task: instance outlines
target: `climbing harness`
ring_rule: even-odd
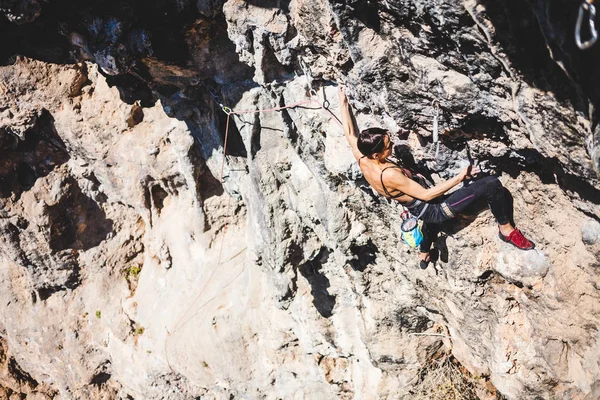
[[[595,18],[596,12],[595,7],[593,4],[594,0],[584,0],[579,8],[578,15],[575,28],[575,40],[577,45],[581,50],[585,50],[589,48],[594,45],[598,38],[598,33],[595,27]],[[591,37],[588,41],[582,42],[581,37],[581,32],[584,15],[586,11],[589,13],[589,21],[588,19],[590,33]]]

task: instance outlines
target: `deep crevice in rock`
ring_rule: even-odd
[[[0,131],[0,198],[8,198],[14,193],[18,199],[23,192],[29,190],[39,178],[46,176],[56,167],[67,162],[70,157],[66,150],[65,145],[56,132],[51,114],[45,111],[36,119],[35,125],[24,133],[25,140],[21,140],[13,134]]]
[[[358,0],[353,5],[354,13],[355,17],[363,23],[367,27],[374,30],[376,32],[380,32],[381,28],[381,19],[379,15],[379,6],[377,1],[369,0]]]
[[[98,387],[106,383],[111,378],[111,374],[103,372],[101,372],[94,376],[93,376],[91,380],[90,379],[90,384],[98,386]]]
[[[198,197],[203,203],[214,196],[221,196],[224,192],[223,186],[221,183],[212,173],[200,156],[198,148],[192,147],[189,156],[194,166],[194,175],[196,183],[196,189]]]
[[[151,188],[150,191],[152,198],[153,203],[158,213],[161,211],[164,205],[164,200],[168,197],[168,193],[162,188],[160,184],[154,183]]]
[[[229,122],[229,127],[227,140],[226,147],[226,155],[245,158],[248,157],[245,145],[241,134],[233,120],[234,116]],[[226,128],[227,126],[227,116],[219,114],[219,119],[222,121],[220,125]],[[226,129],[223,129],[222,138],[223,142],[225,142]]]
[[[130,74],[116,76],[104,75],[109,86],[116,86],[119,92],[120,97],[122,101],[128,104],[133,104],[139,100],[142,107],[150,107],[154,105],[156,101],[156,97],[152,90],[148,85],[146,81]]]
[[[352,247],[350,249],[351,252],[356,258],[349,262],[352,268],[357,271],[362,272],[370,265],[374,263],[376,259],[376,255],[379,251],[377,247],[373,243],[369,238],[366,244]]]
[[[106,214],[95,201],[83,194],[75,178],[69,177],[63,182],[64,195],[57,204],[48,207],[47,211],[50,222],[50,246],[53,251],[60,251],[68,249],[79,250],[87,250],[98,245],[101,241],[105,240],[107,234],[112,231],[112,220],[106,218]]]
[[[258,7],[264,8],[275,9],[273,8],[279,9],[286,14],[289,13],[289,6],[292,0],[246,0],[248,3]]]
[[[330,252],[327,248],[322,248],[318,255],[313,258],[313,259],[298,267],[298,271],[306,278],[311,286],[311,292],[313,296],[313,303],[318,311],[323,317],[328,318],[332,316],[336,301],[335,296],[329,294],[328,289],[330,286],[330,281],[321,271],[323,264],[327,262]]]
[[[32,386],[30,387],[35,388],[40,384],[34,379],[26,372],[21,368],[13,357],[10,357],[8,364],[8,370],[11,376],[15,378],[19,382],[22,384],[26,384]]]

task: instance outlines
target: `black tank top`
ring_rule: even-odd
[[[412,173],[408,170],[405,169],[398,165],[394,162],[388,159],[385,160],[395,165],[386,167],[381,171],[380,176],[380,180],[382,188],[384,192],[389,198],[394,199],[404,195],[405,193],[401,192],[395,195],[392,195],[388,190],[383,181],[383,172],[388,169],[391,168],[397,168],[401,170],[406,177],[412,178]],[[367,156],[362,156],[358,161],[359,165],[362,158],[364,158]],[[408,171],[408,176],[405,171]]]
[[[394,199],[404,195],[406,193],[400,192],[395,195],[393,195],[389,192],[384,183],[383,178],[383,172],[388,169],[392,168],[396,168],[401,169],[401,170],[406,176],[406,173],[404,173],[404,169],[398,166],[394,165],[395,166],[389,166],[385,168],[381,171],[380,178],[381,185],[383,190],[388,197]]]

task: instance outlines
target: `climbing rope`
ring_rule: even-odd
[[[289,109],[299,107],[305,105],[313,104],[329,114],[330,118],[334,120],[340,128],[343,128],[342,124],[329,108],[330,102],[325,99],[321,104],[314,98],[319,96],[316,91],[311,87],[310,83],[307,79],[307,84],[309,89],[310,99],[299,102],[289,105],[264,109],[248,110],[234,110],[224,105],[212,91],[207,86],[204,82],[200,81],[206,89],[215,102],[227,116],[223,150],[223,156],[219,180],[223,184],[224,169],[226,158],[230,121],[232,115],[251,114],[281,111],[285,109]],[[165,359],[170,370],[174,372],[169,360],[167,348],[168,342],[174,333],[182,328],[198,314],[200,309],[212,301],[213,298],[201,305],[197,311],[190,317],[186,319],[188,314],[196,304],[204,292],[211,282],[215,274],[221,265],[225,234],[226,234],[229,222],[231,203],[231,196],[228,196],[227,208],[225,222],[223,226],[221,240],[216,267],[212,271],[203,287],[188,308],[175,324],[173,331],[167,331],[164,348]],[[230,282],[225,287],[232,283]]]
[[[594,45],[598,38],[598,33],[595,27],[595,18],[596,12],[595,7],[593,4],[594,0],[584,0],[579,8],[578,15],[575,28],[575,40],[577,45],[581,50],[585,50],[589,48]],[[585,11],[589,12],[588,21],[591,38],[583,43],[581,37],[581,32]]]
[[[219,106],[222,109],[226,107],[221,103],[216,95],[202,80],[199,81],[207,91],[209,94],[213,99]]]

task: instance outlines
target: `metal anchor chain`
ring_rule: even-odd
[[[575,40],[577,45],[581,50],[585,50],[589,48],[594,45],[598,38],[598,33],[595,27],[595,21],[596,10],[593,4],[593,0],[584,0],[579,8],[577,20],[575,28]],[[581,37],[581,31],[584,15],[586,11],[589,13],[589,28],[591,37],[588,41],[582,42]]]

